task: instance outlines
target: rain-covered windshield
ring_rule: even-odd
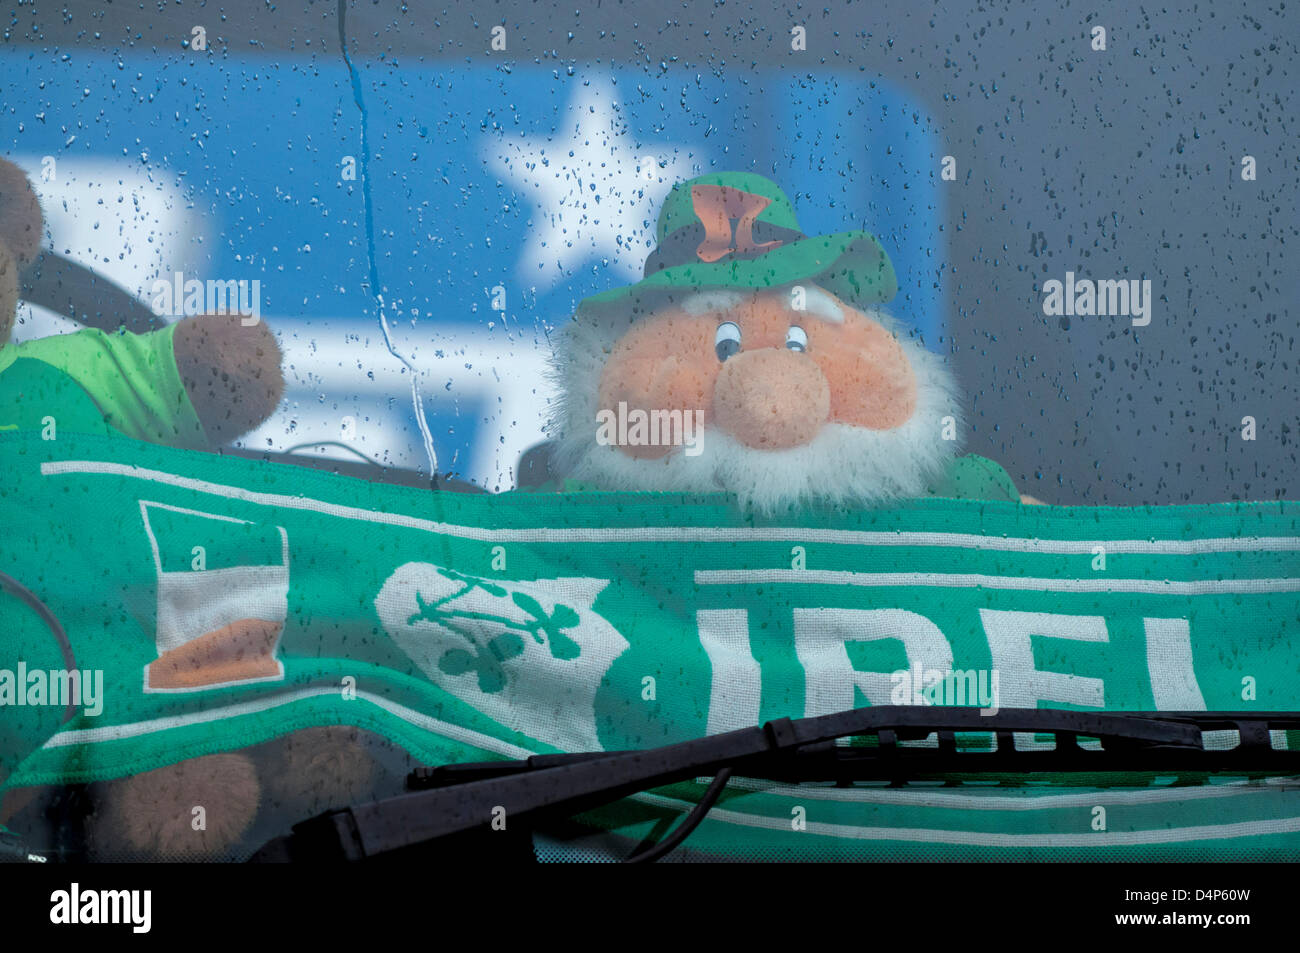
[[[6,155],[27,170],[43,201],[46,248],[90,268],[172,320],[196,309],[185,283],[233,282],[282,343],[287,391],[275,414],[237,445],[425,470],[431,466],[496,492],[514,487],[520,455],[542,440],[557,394],[545,371],[554,337],[583,298],[636,282],[654,245],[656,217],[671,186],[709,172],[754,171],[789,194],[807,236],[864,228],[882,240],[899,278],[892,313],[955,371],[969,410],[967,448],[998,460],[1021,490],[1051,503],[1138,504],[1277,498],[1294,492],[1294,334],[1289,310],[1296,279],[1285,250],[1297,215],[1286,174],[1288,84],[1274,52],[1290,42],[1270,17],[1226,12],[1203,26],[1170,9],[1113,20],[1023,11],[819,12],[796,16],[757,7],[657,14],[625,7],[436,10],[365,3],[252,6],[238,12],[170,5],[144,11],[19,6],[5,27]],[[42,337],[74,326],[48,309],[22,305],[13,339]],[[1081,282],[1124,283],[1097,307],[1074,309]]]
[[[69,788],[92,785],[85,843],[105,857],[244,858],[302,817],[405,789],[412,767],[646,748],[867,706],[941,704],[984,710],[1296,712],[1298,599],[1296,250],[1294,13],[1257,4],[1092,10],[961,4],[452,4],[288,0],[277,4],[15,4],[0,27],[0,525],[0,704],[0,825],[40,841]],[[822,790],[820,858],[850,843],[912,859],[1026,843],[1058,860],[1193,841],[1224,818],[1200,802],[1125,815],[1126,830],[1077,843],[1065,807],[1026,833],[1027,810],[978,790],[923,803]],[[737,776],[694,840],[719,856],[792,856],[806,845],[784,840],[798,788]],[[581,823],[638,843],[702,799],[698,778]],[[1300,744],[1293,718],[1211,729],[1285,752]],[[1263,810],[1241,822],[1291,858],[1300,854],[1294,831]],[[156,771],[167,772],[175,810],[155,807]],[[1047,743],[1010,728],[980,745]],[[17,692],[19,665],[51,680]],[[211,826],[191,826],[193,804],[207,806]]]

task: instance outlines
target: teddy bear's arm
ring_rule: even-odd
[[[33,358],[48,365],[75,381],[91,398],[112,427],[131,438],[200,450],[227,442],[263,422],[274,410],[283,392],[279,348],[266,325],[243,326],[238,315],[200,315],[146,334],[111,334],[93,328],[9,346],[13,357]]]
[[[197,449],[207,448],[209,441],[182,385],[172,353],[172,339],[177,326],[173,325],[147,334],[111,334],[92,328],[6,346],[18,357],[34,359],[60,372],[81,387],[96,405],[107,423],[119,432],[136,439]],[[49,413],[58,420],[58,408],[52,408]]]
[[[931,488],[930,494],[965,499],[1005,500],[1022,504],[1044,506],[1049,504],[1033,496],[1019,492],[1010,476],[1003,467],[991,460],[975,454],[969,454],[956,459],[942,485]]]
[[[967,454],[955,458],[942,478],[927,490],[927,495],[957,499],[1000,500],[1019,502],[1021,497],[1008,473],[996,462],[976,454]]]

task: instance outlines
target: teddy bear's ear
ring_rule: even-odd
[[[190,400],[210,442],[215,446],[227,443],[263,423],[276,409],[284,391],[280,348],[274,336],[264,324],[244,326],[242,316],[207,314],[184,319],[177,323],[173,344],[177,367]]]
[[[0,242],[7,246],[21,268],[31,263],[39,252],[42,238],[43,224],[42,214],[38,198],[23,170],[8,160],[0,158]]]

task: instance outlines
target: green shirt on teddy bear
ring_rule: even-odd
[[[90,434],[122,434],[140,440],[193,449],[208,447],[203,428],[181,381],[173,350],[174,324],[146,334],[108,333],[94,328],[0,347],[0,431],[57,429]]]

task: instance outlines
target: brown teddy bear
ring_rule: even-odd
[[[108,333],[94,328],[17,344],[9,343],[20,292],[20,271],[34,260],[40,249],[43,227],[40,203],[22,169],[0,158],[0,428],[42,430],[52,420],[59,431],[118,435],[196,449],[216,449],[264,422],[277,407],[284,389],[279,345],[264,323],[247,325],[239,314],[206,314],[185,318],[148,334]],[[130,856],[161,858],[219,856],[251,827],[261,804],[281,805],[293,820],[362,795],[371,778],[371,758],[363,756],[357,730],[320,728],[297,733],[254,751],[203,756],[125,779],[90,785],[89,847],[101,857]],[[0,808],[0,823],[52,800],[54,791],[13,791]],[[207,829],[192,829],[193,806],[205,806]]]
[[[43,228],[40,205],[22,169],[0,158],[0,394],[5,398],[6,416],[2,423],[9,429],[41,429],[40,418],[49,415],[69,430],[123,434],[140,439],[204,449],[223,445],[265,421],[279,404],[284,388],[278,343],[264,323],[247,326],[238,314],[206,314],[187,318],[148,334],[110,334],[96,329],[9,345],[19,294],[19,272],[37,256]]]

